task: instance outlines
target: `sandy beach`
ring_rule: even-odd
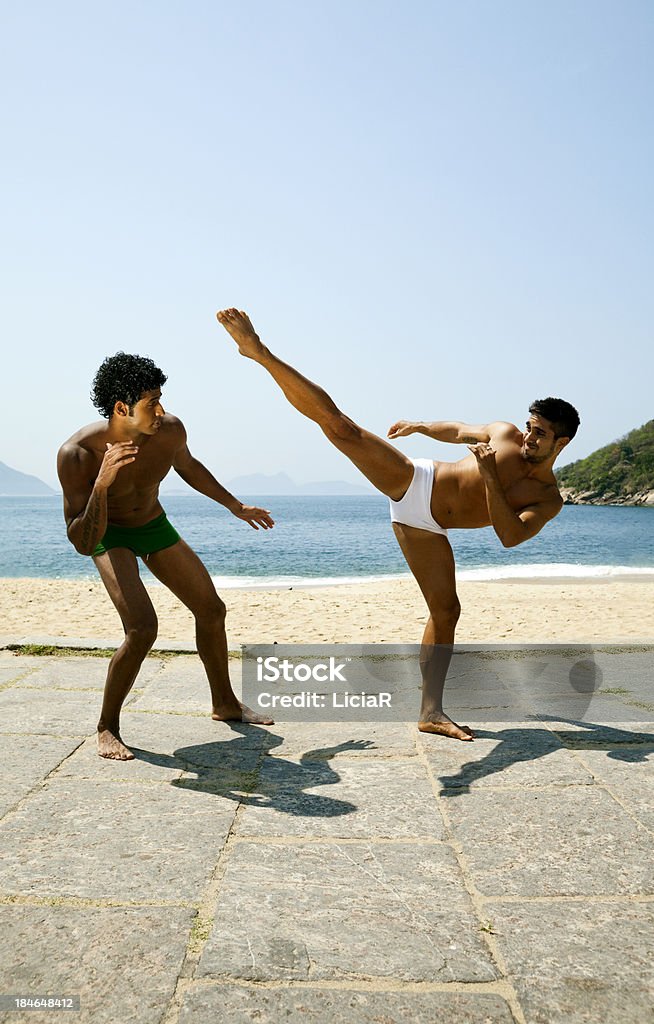
[[[463,610],[457,633],[457,642],[617,642],[629,640],[654,641],[654,576],[587,581],[574,579],[459,583],[459,593]],[[229,648],[236,651],[242,643],[419,642],[426,617],[424,601],[412,578],[389,581],[308,588],[263,590],[227,589],[222,594],[228,609],[227,627]],[[123,632],[119,619],[100,581],[69,581],[7,578],[0,580],[0,639],[1,643],[37,641],[52,638],[119,643]],[[158,585],[147,585],[159,618],[159,646],[193,643],[193,617],[168,590]]]

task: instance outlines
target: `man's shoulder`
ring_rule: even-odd
[[[176,450],[185,446],[187,439],[187,434],[183,422],[176,416],[167,412],[163,418],[159,434],[163,444]]]
[[[184,425],[180,418],[170,413],[165,413],[162,420],[162,426],[169,430],[184,433],[186,432]]]
[[[97,458],[97,452],[102,446],[107,427],[106,421],[97,421],[81,428],[72,435],[59,447],[59,458],[71,461],[84,461],[91,458]]]
[[[515,423],[511,423],[507,420],[496,420],[492,423],[487,423],[486,428],[491,437],[503,438],[516,436],[520,435],[522,438],[522,431],[517,427]]]
[[[487,430],[491,439],[505,440],[522,439],[523,435],[519,428],[514,424],[507,421],[495,421],[487,424]]]

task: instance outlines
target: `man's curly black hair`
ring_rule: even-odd
[[[149,358],[120,351],[104,360],[94,377],[91,395],[92,402],[102,416],[108,419],[112,416],[116,402],[120,401],[131,407],[137,403],[145,392],[161,388],[167,380],[167,375]]]

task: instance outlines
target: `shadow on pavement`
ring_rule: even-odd
[[[266,731],[261,749],[253,748],[250,742],[253,726],[248,726],[243,738],[224,742],[220,741],[178,748],[172,756],[132,746],[135,758],[156,765],[195,773],[195,777],[172,780],[171,786],[208,793],[248,805],[271,808],[291,816],[334,817],[349,814],[357,810],[357,806],[351,802],[305,792],[316,787],[335,785],[342,779],[329,763],[330,758],[347,750],[357,750],[370,745],[367,741],[349,740],[335,746],[304,752],[299,763],[279,757],[264,760],[265,753],[284,743],[284,737]]]
[[[477,729],[476,736],[481,739],[496,739],[500,742],[487,754],[478,760],[461,765],[457,774],[448,776],[439,776],[439,781],[444,784],[440,796],[453,797],[460,796],[468,792],[471,783],[505,771],[515,764],[534,761],[563,749],[579,749],[606,750],[608,757],[628,763],[643,763],[654,751],[647,747],[654,745],[654,734],[632,731],[612,726],[551,716],[539,715],[539,720],[548,720],[557,724],[564,722],[579,727],[574,730],[509,728],[497,731]]]

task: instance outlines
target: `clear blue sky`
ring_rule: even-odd
[[[579,458],[654,416],[652,132],[654,5],[647,2],[390,2],[367,0],[315,2],[113,1],[4,3],[0,29],[3,232],[2,262],[4,379],[0,460],[53,483],[55,450],[78,426],[97,418],[88,398],[91,377],[104,356],[120,348],[151,355],[169,375],[164,401],[188,426],[191,449],[223,480],[242,473],[286,471],[298,481],[336,478],[362,482],[360,475],[287,405],[265,373],[236,355],[213,313],[227,304],[246,308],[269,345],[327,388],[350,415],[381,434],[395,418],[523,421],[529,400],[555,393],[577,404],[584,424],[565,461]],[[399,442],[407,453],[457,459],[464,451],[419,438]]]

